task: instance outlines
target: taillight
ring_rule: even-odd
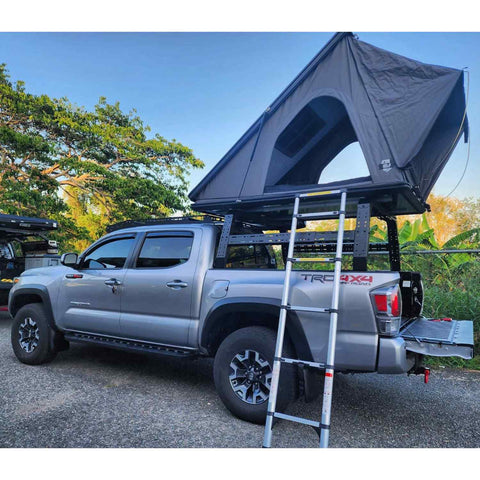
[[[401,312],[399,298],[400,293],[398,288],[396,288],[392,294],[390,298],[391,306],[391,314],[394,316],[401,316]]]
[[[388,304],[387,297],[385,294],[375,294],[374,296],[377,309],[377,312],[382,312],[387,313],[388,308]]]
[[[377,289],[372,292],[376,313],[377,324],[380,334],[389,335],[396,335],[399,331],[401,323],[401,299],[399,287],[397,286],[384,287]]]

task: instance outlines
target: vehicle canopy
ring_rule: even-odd
[[[384,50],[359,40],[352,33],[337,33],[247,131],[189,195],[197,211],[222,214],[238,209],[264,210],[266,205],[290,201],[297,193],[334,188],[347,188],[350,194],[359,198],[372,193],[384,203],[373,214],[421,213],[425,210],[427,197],[462,135],[467,139],[468,131],[463,70],[422,63]],[[321,182],[325,168],[344,148],[358,141],[364,157],[357,160],[367,164],[369,175],[331,183]]]
[[[0,214],[0,240],[6,241],[33,236],[42,234],[50,231],[54,231],[58,229],[58,224],[55,220],[28,217],[4,214]]]

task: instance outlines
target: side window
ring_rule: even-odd
[[[156,236],[153,234],[146,237],[136,263],[136,268],[164,268],[179,265],[185,263],[190,257],[193,240],[193,235],[183,236],[171,235],[173,236]]]
[[[81,268],[90,269],[118,269],[123,268],[130,251],[134,243],[135,239],[133,238],[128,238],[114,239],[97,247],[93,250],[83,259]]]

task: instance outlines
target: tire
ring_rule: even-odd
[[[11,334],[11,341],[14,352],[17,358],[23,363],[31,365],[37,365],[50,362],[56,355],[58,351],[56,347],[55,337],[55,333],[49,325],[44,307],[41,303],[32,303],[24,306],[18,311],[13,320]]]
[[[272,370],[276,339],[276,332],[268,328],[254,326],[240,329],[229,335],[221,344],[216,354],[214,364],[214,380],[217,391],[226,408],[238,418],[257,424],[265,424],[268,402],[268,390],[264,384],[268,384],[268,373]],[[296,397],[298,384],[296,367],[292,365],[282,364],[279,389],[278,390],[276,410],[284,412],[286,408]],[[248,376],[248,368],[258,365],[257,383],[253,384],[240,372],[247,371]],[[283,354],[289,357],[294,357],[293,349],[287,340],[284,345]],[[231,381],[230,374],[237,389],[237,394]],[[267,375],[261,374],[267,371]],[[256,390],[253,385],[257,385]],[[245,369],[247,365],[251,366]]]

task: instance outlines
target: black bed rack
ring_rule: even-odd
[[[348,230],[344,232],[344,251],[353,255],[353,270],[360,271],[367,271],[368,252],[377,252],[382,251],[389,253],[391,271],[400,271],[400,252],[396,216],[379,216],[380,219],[386,222],[388,235],[388,243],[370,243],[370,219],[372,215],[372,207],[370,202],[359,202],[356,206],[355,218],[356,222],[355,230]],[[290,236],[289,227],[281,220],[276,228],[272,228],[272,224],[256,225],[244,222],[245,217],[235,212],[225,215],[220,236],[214,264],[216,268],[225,268],[228,254],[227,250],[229,246],[251,245],[280,245],[285,248],[288,244]],[[325,253],[334,253],[336,249],[337,232],[321,231],[297,231],[295,242],[298,251],[305,251]],[[250,232],[241,232],[240,226],[250,226]],[[261,230],[279,230],[275,233],[265,233]]]

